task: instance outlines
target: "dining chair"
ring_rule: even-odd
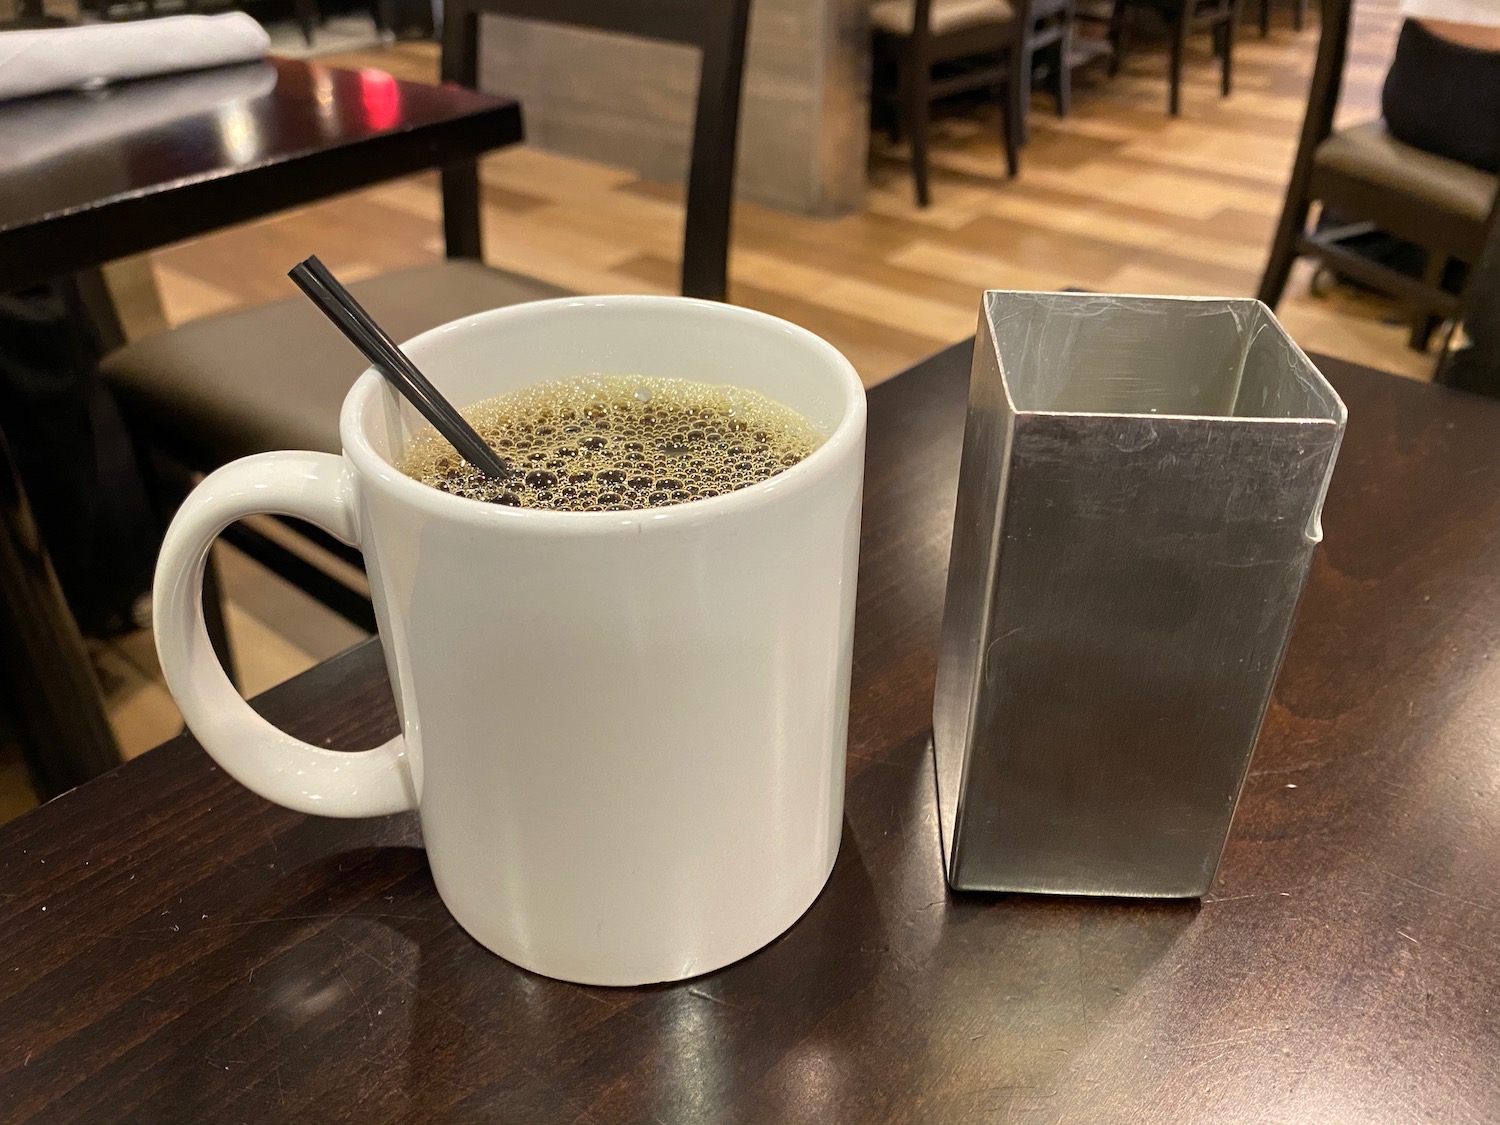
[[[1072,74],[1087,58],[1076,53],[1079,43],[1074,34],[1076,23],[1076,0],[1030,0],[1026,23],[1027,34],[1023,44],[1021,76],[1024,109],[1029,91],[1041,85],[1052,96],[1056,115],[1065,119],[1071,110]],[[1023,112],[1020,118],[1020,144],[1023,148],[1030,138],[1029,113]]]
[[[1352,0],[1323,0],[1321,38],[1297,153],[1258,297],[1274,309],[1282,296],[1295,260],[1309,255],[1335,271],[1403,303],[1411,312],[1411,347],[1423,351],[1436,324],[1459,315],[1461,296],[1443,284],[1453,261],[1466,268],[1476,260],[1496,219],[1497,177],[1480,169],[1408,146],[1391,136],[1381,119],[1333,129],[1348,41]],[[1418,279],[1355,252],[1348,241],[1376,231],[1422,248],[1426,254],[1425,274]],[[1308,217],[1315,202],[1325,215],[1337,214],[1338,224],[1309,230]]]
[[[1039,33],[1031,25],[1031,0],[877,0],[870,9],[874,71],[872,102],[883,113],[893,141],[904,132],[910,142],[912,174],[918,206],[929,206],[929,144],[933,102],[967,92],[1000,90],[1001,125],[1008,177],[1017,175],[1031,69],[1028,60],[1038,51],[1056,46],[1061,53],[1062,28],[1050,24]],[[1052,68],[1061,83],[1068,81],[1066,65]],[[1059,91],[1059,104],[1066,107],[1066,94]]]
[[[1136,10],[1152,11],[1166,23],[1169,35],[1168,113],[1175,118],[1180,112],[1182,72],[1187,43],[1192,33],[1206,29],[1211,31],[1215,55],[1221,60],[1221,95],[1227,97],[1231,93],[1233,44],[1241,0],[1115,0],[1109,34],[1114,53],[1109,64],[1109,75],[1115,76],[1122,65],[1131,17]]]
[[[366,365],[311,303],[299,293],[277,302],[208,316],[127,344],[104,358],[100,368],[140,441],[194,471],[206,472],[243,455],[278,449],[339,450],[338,415],[344,395]],[[447,0],[441,54],[442,80],[477,88],[481,14],[506,15],[693,46],[701,59],[687,188],[680,291],[689,296],[722,301],[726,295],[732,195],[749,0]],[[448,164],[441,175],[446,259],[353,283],[348,287],[393,338],[403,340],[465,315],[533,300],[571,295],[563,288],[482,262],[481,190],[476,161]],[[358,566],[358,553],[308,525],[297,525],[298,540],[289,547],[238,525],[225,533],[228,540],[361,627],[373,630],[374,616],[364,593],[335,578],[298,548],[306,542]]]

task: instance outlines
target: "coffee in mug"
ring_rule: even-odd
[[[825,435],[795,411],[753,390],[676,378],[595,375],[545,382],[472,405],[460,412],[507,464],[507,476],[494,480],[471,465],[430,426],[414,435],[401,466],[406,475],[444,492],[499,505],[583,512],[651,508],[713,497],[759,483],[800,462],[823,442]]]

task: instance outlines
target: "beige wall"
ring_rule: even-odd
[[[754,0],[746,67],[737,186],[741,198],[808,214],[838,214],[857,207],[863,196],[867,141],[867,33],[863,0]],[[697,52],[689,48],[488,15],[484,21],[481,45],[481,83],[486,89],[510,93],[522,99],[529,141],[540,147],[632,168],[651,179],[680,181],[685,175],[697,76]]]

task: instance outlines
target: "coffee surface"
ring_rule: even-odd
[[[712,497],[763,481],[802,460],[822,443],[824,435],[800,414],[752,390],[672,378],[589,376],[538,384],[463,408],[463,415],[508,464],[508,477],[493,481],[468,464],[447,441],[429,427],[413,437],[400,467],[415,480],[449,493],[495,504],[554,510],[599,511],[652,508]]]

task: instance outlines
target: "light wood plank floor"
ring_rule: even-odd
[[[1101,291],[1248,295],[1255,289],[1293,155],[1316,44],[1316,29],[1294,34],[1280,11],[1270,40],[1248,30],[1236,50],[1236,93],[1221,101],[1205,35],[1193,47],[1180,119],[1164,116],[1166,55],[1160,44],[1140,43],[1117,80],[1084,73],[1070,118],[1058,120],[1038,95],[1020,179],[1004,181],[996,115],[980,111],[941,122],[935,147],[934,200],[926,211],[914,207],[904,149],[874,140],[868,208],[833,221],[796,217],[748,204],[736,207],[731,300],[800,322],[843,349],[871,385],[973,331],[980,293],[987,288],[1083,287]],[[675,285],[682,216],[680,187],[642,181],[630,172],[521,147],[484,161],[487,260],[583,292],[670,292]],[[150,259],[165,318],[171,323],[291,293],[286,268],[313,251],[349,280],[433,259],[440,253],[439,205],[433,176],[393,183],[169,248]],[[233,627],[247,689],[261,690],[358,640],[359,633],[229,549],[223,548]],[[1425,379],[1433,358],[1410,352],[1389,307],[1347,293],[1312,298],[1305,267],[1295,277],[1280,314],[1303,346]],[[128,754],[139,753],[179,730],[180,719],[159,679],[148,633],[94,646],[115,725]],[[1344,103],[1346,121],[1371,117],[1399,22],[1395,0],[1358,0]],[[374,66],[405,78],[433,81],[438,59],[431,44],[403,44],[326,60],[330,66]],[[16,767],[0,759],[0,820],[31,802]]]

